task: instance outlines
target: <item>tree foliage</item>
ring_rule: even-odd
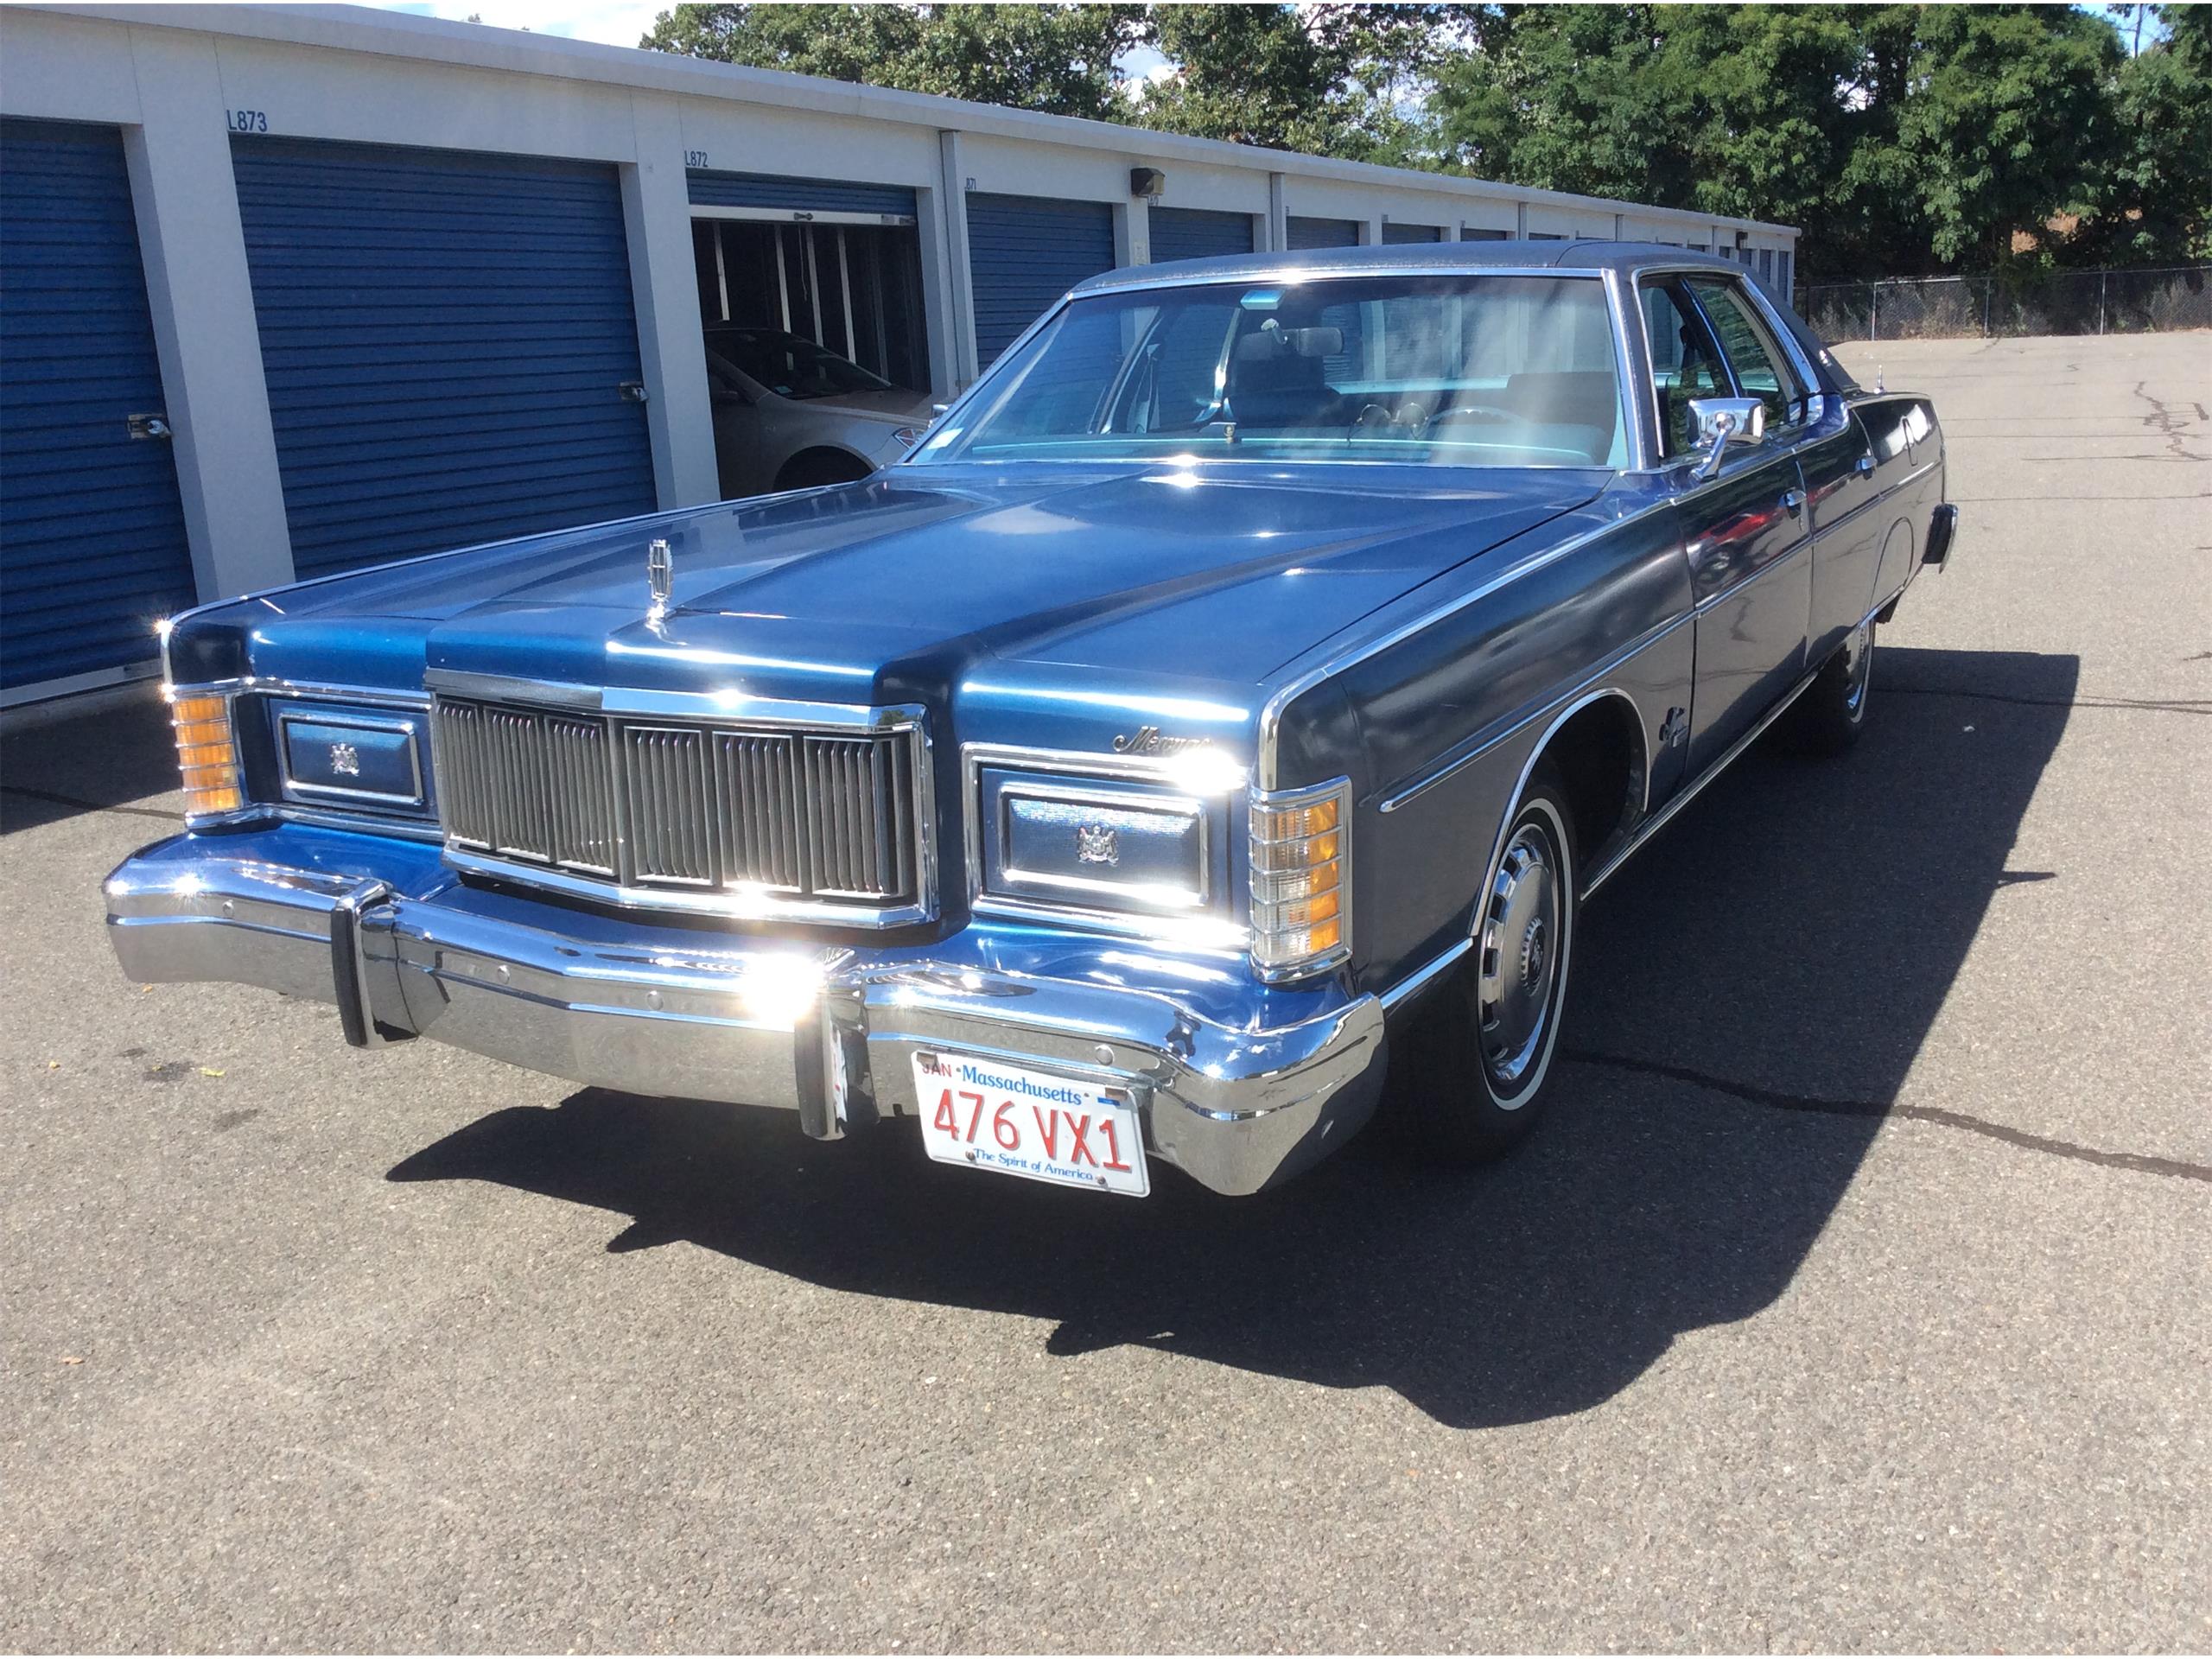
[[[1404,97],[1448,50],[1453,30],[1483,9],[1441,4],[1318,3],[1301,6],[1198,4],[1151,7],[1147,37],[1174,72],[1147,85],[1132,109],[1132,118],[1156,129],[1257,145],[1403,165],[1419,159],[1418,118],[1400,108]]]
[[[652,49],[1056,114],[1103,119],[1127,118],[1116,60],[1147,34],[1143,6],[1121,4],[784,4],[681,3],[662,15],[640,44]]]
[[[663,50],[1299,151],[1470,174],[1502,181],[1798,225],[1807,232],[1801,268],[1814,275],[1910,274],[1963,264],[2212,258],[2212,7],[2150,6],[2165,38],[2131,57],[2112,22],[2057,5],[1325,4],[677,4],[643,42]],[[1120,65],[1140,46],[1165,57],[1166,73],[1132,84]]]

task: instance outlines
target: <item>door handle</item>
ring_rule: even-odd
[[[1872,455],[1869,454],[1859,457],[1854,464],[1854,471],[1863,476],[1872,475],[1876,469],[1876,463]]]
[[[1801,491],[1793,489],[1783,492],[1779,504],[1792,517],[1797,516],[1802,508],[1804,498]]]

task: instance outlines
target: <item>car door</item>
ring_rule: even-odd
[[[1724,753],[1802,673],[1812,588],[1803,483],[1794,451],[1804,435],[1808,398],[1726,277],[1694,276],[1647,278],[1642,297],[1661,404],[1662,438],[1669,458],[1692,454],[1695,428],[1688,406],[1694,397],[1718,394],[1758,397],[1767,406],[1766,434],[1758,443],[1728,446],[1717,474],[1700,481],[1685,467],[1679,505],[1696,610],[1694,666],[1688,762],[1693,775]]]

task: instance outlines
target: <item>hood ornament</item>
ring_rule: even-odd
[[[647,557],[647,571],[652,600],[648,620],[656,622],[664,617],[672,587],[672,554],[669,542],[664,538],[654,538],[650,544]]]

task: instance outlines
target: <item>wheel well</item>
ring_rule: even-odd
[[[801,451],[787,459],[777,475],[777,489],[806,487],[815,484],[858,479],[867,476],[872,469],[868,461],[847,450],[829,446],[818,446]]]
[[[1635,706],[1624,694],[1603,693],[1569,716],[1548,739],[1540,761],[1559,779],[1573,817],[1579,864],[1585,872],[1599,865],[1616,839],[1631,829],[1643,807],[1646,760],[1642,721]]]

